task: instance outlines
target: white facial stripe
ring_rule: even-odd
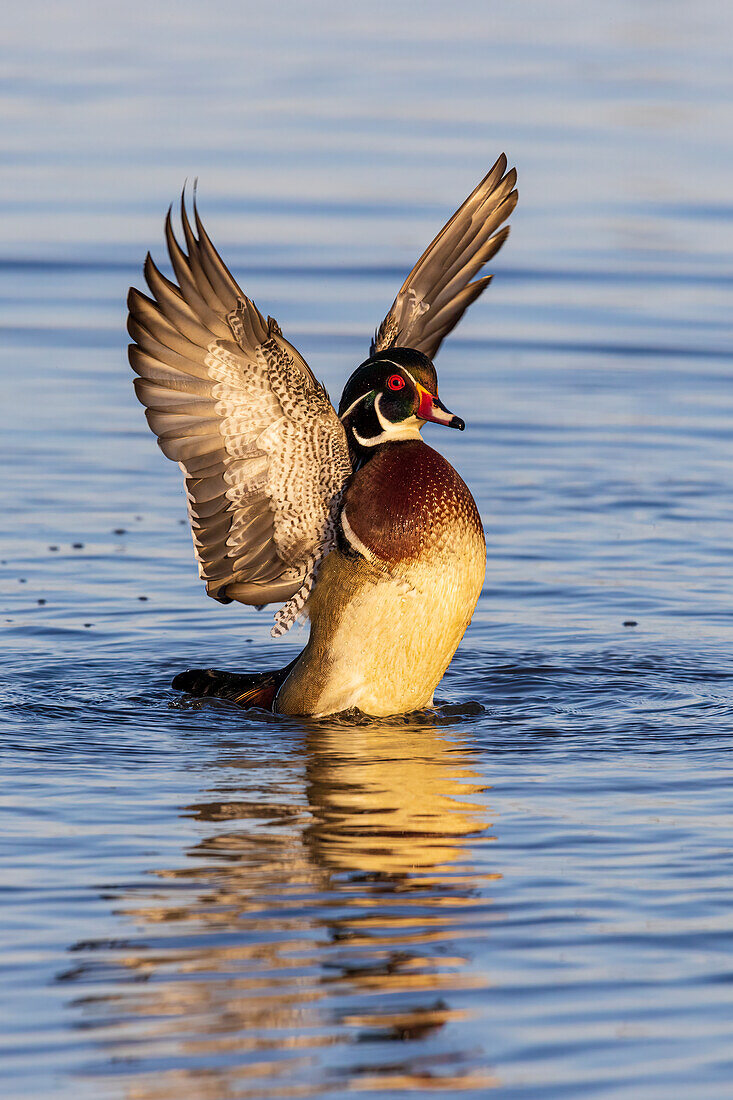
[[[352,425],[351,429],[356,440],[362,447],[373,447],[385,442],[414,438],[421,439],[420,430],[425,422],[413,416],[400,423],[391,425],[390,429],[383,431],[372,437],[365,438],[361,436]]]
[[[389,363],[405,373],[408,376],[417,389],[418,384],[413,376],[410,371],[401,364],[395,363],[397,362],[390,360],[386,359],[379,362]]]
[[[379,423],[384,433],[389,433],[393,426],[390,421],[385,418],[381,412],[380,405],[382,395],[380,392],[375,399],[375,409]]]
[[[396,423],[387,420],[381,413],[379,406],[380,399],[383,395],[379,394],[375,402],[375,408],[380,424],[384,430],[382,434],[393,440],[395,439],[419,437],[419,431],[425,422],[417,418],[414,414],[408,418]]]
[[[367,447],[375,446],[383,442],[414,438],[421,438],[420,430],[424,422],[413,415],[397,424],[386,419],[381,413],[379,407],[380,393],[375,402],[375,409],[382,431],[375,436],[366,438],[360,436],[352,425],[353,435],[361,445]]]
[[[342,420],[351,413],[356,406],[374,391],[368,391],[359,397],[345,410],[340,419]]]
[[[420,387],[413,375],[404,367],[401,368],[404,372],[410,379],[415,387],[419,391]]]

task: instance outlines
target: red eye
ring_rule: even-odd
[[[398,391],[405,387],[405,381],[403,377],[397,374],[394,374],[388,378],[387,383],[388,388],[393,391]]]

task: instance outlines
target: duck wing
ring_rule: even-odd
[[[130,363],[137,376],[134,388],[163,452],[183,470],[196,558],[209,595],[220,601],[259,605],[289,599],[288,605],[277,614],[273,635],[283,633],[297,616],[312,586],[318,563],[333,544],[335,512],[343,485],[351,471],[347,438],[326,391],[271,317],[266,319],[240,289],[205,232],[194,201],[194,230],[182,199],[181,216],[185,248],[175,239],[169,210],[164,233],[177,284],[161,274],[149,254],[143,268],[151,297],[132,287],[129,294]]]
[[[371,344],[371,354],[396,346],[413,348],[433,359],[442,341],[458,322],[467,308],[482,292],[494,276],[488,275],[471,281],[501,247],[509,234],[509,227],[498,229],[512,212],[518,200],[515,169],[507,170],[507,158],[502,154],[488,173],[427,248],[407,278]]]

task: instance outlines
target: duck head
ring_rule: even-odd
[[[451,413],[440,401],[437,391],[437,374],[432,361],[423,353],[407,348],[391,348],[373,356],[360,365],[346,383],[339,406],[339,415],[346,429],[350,444],[359,453],[384,443],[420,437],[420,430],[427,421],[462,430],[466,427],[463,420]]]

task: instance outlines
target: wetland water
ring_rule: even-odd
[[[733,1080],[733,768],[733,543],[733,75],[728,5],[670,3],[444,5],[348,7],[286,4],[255,14],[238,5],[130,4],[106,18],[94,4],[21,5],[6,19],[2,47],[6,170],[0,182],[3,409],[2,640],[1,1058],[4,1100],[232,1100],[242,1098],[467,1094],[534,1099],[722,1100]],[[474,621],[438,693],[435,713],[393,721],[305,723],[183,701],[167,685],[187,665],[261,669],[291,659],[305,635],[270,641],[271,614],[208,601],[195,575],[179,473],[158,451],[131,390],[123,300],[149,246],[161,258],[163,214],[187,177],[199,175],[199,204],[213,238],[258,306],[275,316],[336,397],[418,254],[503,148],[519,170],[520,204],[492,286],[437,357],[443,400],[467,422],[467,432],[425,431],[471,485],[486,525],[489,571]]]

